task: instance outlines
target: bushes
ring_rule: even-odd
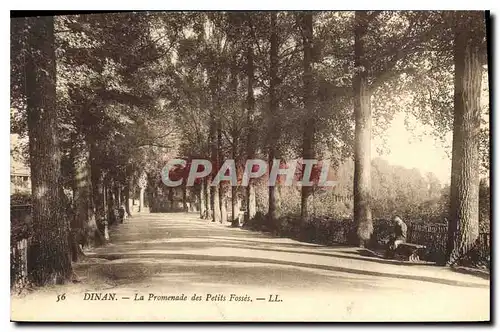
[[[327,217],[323,218],[312,218],[308,224],[301,224],[300,214],[283,216],[277,219],[273,226],[270,224],[266,216],[259,211],[256,216],[245,224],[244,228],[255,230],[266,231],[270,232],[277,236],[288,237],[302,241],[307,242],[330,245],[336,243],[354,243],[356,236],[356,228],[350,219],[336,220]]]

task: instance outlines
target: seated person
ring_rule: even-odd
[[[406,242],[407,232],[407,226],[398,215],[393,219],[394,229],[394,233],[391,237],[389,244],[389,248],[388,248],[391,255],[389,256],[393,256],[398,246],[402,243]]]

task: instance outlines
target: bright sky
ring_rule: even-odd
[[[431,134],[432,130],[431,126],[425,126],[414,117],[409,116],[408,121],[409,125],[413,130],[407,130],[405,123],[405,113],[396,113],[394,118],[385,134],[386,144],[386,150],[382,153],[378,153],[377,148],[383,145],[383,139],[375,136],[372,140],[372,158],[381,157],[386,160],[391,164],[398,165],[408,168],[418,168],[423,176],[428,172],[434,173],[438,178],[442,184],[449,184],[451,176],[451,157],[452,135],[451,131],[446,135],[445,142],[438,140]],[[481,106],[488,108],[489,104],[489,89],[487,72],[485,71],[483,75],[482,89],[480,102]],[[484,126],[489,126],[489,115],[486,111],[481,117],[485,122]]]
[[[416,129],[412,131],[407,130],[405,123],[405,114],[401,113],[395,115],[393,120],[386,133],[386,150],[381,154],[375,149],[383,144],[382,138],[376,137],[372,140],[372,158],[381,157],[386,160],[391,164],[398,165],[408,168],[416,168],[420,170],[421,174],[425,176],[426,172],[432,172],[437,176],[442,184],[449,183],[451,174],[451,151],[452,133],[450,132],[445,143],[437,140],[430,133],[429,128],[423,125],[413,117],[409,119],[410,126]],[[450,156],[446,155],[448,150]],[[447,144],[450,148],[445,148]]]

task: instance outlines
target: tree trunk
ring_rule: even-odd
[[[104,236],[105,241],[109,241],[108,225],[108,221],[106,213],[105,190],[103,183],[103,179],[104,177],[99,167],[95,165],[95,157],[92,157],[93,163],[91,167],[91,171],[93,192],[93,197],[95,209],[95,213],[96,223],[99,230]],[[92,156],[94,154],[91,152]]]
[[[144,207],[145,209],[144,202],[145,189],[147,188],[148,184],[148,177],[147,173],[143,172],[139,175],[139,177],[137,182],[139,189],[139,203],[138,212],[144,212]]]
[[[201,219],[205,219],[206,217],[206,201],[205,203],[206,195],[206,181],[205,179],[201,179],[200,184],[199,200],[200,204],[200,217]]]
[[[233,122],[231,130],[231,158],[235,161],[236,169],[234,170],[236,173],[236,179],[238,179],[238,173],[239,157],[238,153],[239,141],[240,130],[239,125],[239,120],[233,114]],[[239,86],[238,75],[239,69],[237,65],[237,61],[236,56],[233,60],[231,68],[231,91],[232,93],[231,98],[232,102],[236,105],[239,101],[238,96],[238,84]],[[231,226],[236,227],[239,225],[237,217],[238,212],[237,199],[237,187],[231,183]]]
[[[245,221],[247,221],[254,218],[256,214],[256,202],[255,185],[250,185],[251,181],[247,187],[247,202],[246,200],[247,208],[247,217],[246,215],[247,220]]]
[[[220,223],[223,224],[227,223],[227,219],[228,215],[227,210],[227,193],[228,189],[227,186],[226,186],[221,183],[219,186],[220,204],[221,218]]]
[[[237,198],[237,203],[236,214],[237,224],[238,226],[242,226],[243,222],[243,215],[241,214],[242,202],[242,197],[240,196],[238,197]]]
[[[85,141],[84,165],[86,174],[87,175],[81,179],[87,179],[87,186],[86,193],[83,194],[87,195],[88,203],[87,207],[88,215],[88,226],[87,231],[88,237],[95,246],[100,246],[104,244],[106,240],[103,233],[100,229],[99,225],[97,221],[96,210],[97,202],[96,204],[93,180],[93,175],[92,170],[97,166],[91,166],[97,162],[93,160],[96,154],[96,149],[93,145],[93,141],[86,136]],[[86,197],[84,196],[81,198],[83,199]],[[91,152],[93,148],[94,152]]]
[[[231,186],[231,214],[232,218],[231,222],[233,227],[237,227],[239,225],[238,221],[239,207],[237,197],[237,187],[235,186]]]
[[[278,191],[276,186],[271,186],[269,187],[268,200],[269,207],[268,214],[269,220],[272,225],[280,216],[279,209],[280,204],[279,203],[280,196],[279,198],[279,191]],[[270,155],[269,167],[271,167],[272,163],[272,155]],[[255,200],[255,195],[254,197],[254,202]]]
[[[209,178],[206,178],[205,181],[205,200],[206,214],[206,218],[207,220],[211,220],[213,215],[213,211],[212,206],[213,202],[212,201],[212,192]]]
[[[172,187],[169,187],[167,191],[167,212],[172,212],[173,205],[172,202]]]
[[[204,198],[205,206],[205,219],[210,220],[212,220],[213,216],[213,208],[212,210],[213,203],[212,199],[211,180],[212,175],[210,173],[208,176],[202,179],[204,185],[205,193],[204,191],[205,199]],[[210,130],[207,145],[208,148],[207,155],[211,155],[212,151],[211,149],[212,147],[212,125],[213,123],[211,119],[210,121]]]
[[[95,212],[96,225],[101,234],[103,234],[105,242],[109,240],[108,225],[108,220],[106,215],[105,198],[105,192],[103,182],[104,176],[101,170],[99,160],[100,156],[97,144],[94,139],[90,138],[90,148],[91,170],[92,193]]]
[[[221,165],[219,163],[219,150],[220,148],[218,135],[220,126],[220,112],[218,100],[219,96],[219,90],[218,88],[219,84],[218,73],[216,72],[211,73],[212,77],[210,81],[210,87],[212,100],[212,104],[210,118],[210,132],[209,136],[211,149],[211,157],[213,166],[212,175],[210,175],[210,186],[215,175]],[[212,222],[220,222],[221,220],[220,191],[220,185],[211,186],[211,207],[213,212],[212,217]]]
[[[127,178],[126,180],[126,184],[124,188],[124,198],[125,210],[127,217],[132,217],[130,205],[130,188],[132,187],[130,178]]]
[[[223,224],[227,223],[227,197],[226,190],[228,190],[224,187],[221,187],[220,190],[220,202],[221,214],[221,218],[220,223]]]
[[[86,240],[85,237],[84,226],[87,224],[86,217],[80,219],[77,213],[77,205],[78,203],[77,198],[81,200],[77,192],[77,162],[79,159],[77,148],[77,133],[73,132],[70,136],[71,147],[70,151],[71,169],[70,174],[72,174],[72,179],[71,184],[73,195],[73,202],[69,204],[71,206],[72,214],[67,216],[70,221],[70,246],[72,261],[76,263],[83,254],[80,245],[84,245]],[[85,208],[85,213],[89,212]]]
[[[364,246],[366,241],[369,240],[373,232],[372,216],[371,211],[371,114],[370,95],[368,87],[367,74],[367,64],[364,60],[364,41],[366,34],[366,24],[367,16],[366,12],[360,11],[355,11],[355,64],[357,72],[354,81],[354,104],[355,126],[355,150],[354,189],[354,220],[358,225],[357,233],[360,240],[360,245]]]
[[[232,218],[231,222],[233,227],[237,227],[239,224],[238,220],[239,210],[237,188],[236,186],[231,185],[231,218]],[[233,154],[233,160],[236,160],[236,149],[237,148],[233,147],[233,151],[232,156]],[[236,138],[233,138],[233,143],[236,139],[237,142]],[[236,174],[237,179],[238,178],[238,174]],[[234,143],[233,146],[237,146]]]
[[[313,98],[312,94],[313,90],[312,58],[313,54],[313,13],[308,13],[302,15],[302,24],[303,46],[304,50],[303,57],[303,90],[304,88],[303,102],[305,110],[305,125],[303,131],[303,136],[302,155],[304,159],[311,159],[315,158],[315,144],[314,140],[316,123],[315,122],[315,111]],[[301,219],[302,223],[308,222],[311,212],[312,186],[302,186],[301,193]]]
[[[144,195],[144,207],[148,207],[149,212],[154,212],[155,210],[155,198],[157,195],[157,193],[153,186],[149,185],[145,188]]]
[[[74,165],[75,169],[73,185],[74,206],[75,210],[74,224],[77,229],[77,244],[84,246],[90,245],[95,246],[101,246],[104,242],[104,238],[100,231],[98,230],[94,214],[92,200],[92,188],[90,176],[90,155],[88,149],[85,148],[81,153],[75,155]]]
[[[182,199],[183,207],[183,211],[185,212],[189,212],[188,206],[187,203],[187,187],[184,181],[184,185],[182,186],[183,194]]]
[[[220,180],[218,187],[219,196],[220,210],[220,223],[226,224],[227,220],[227,208],[226,203],[227,199],[226,188],[224,184]],[[219,113],[217,123],[217,158],[219,167],[223,163],[222,140],[222,121],[221,116]]]
[[[212,222],[221,222],[221,216],[220,201],[219,186],[212,186],[211,189],[211,198],[213,215],[212,216]]]
[[[115,183],[116,188],[115,193],[116,191],[116,203],[117,207],[121,207],[122,203],[122,194],[121,185],[117,183],[116,185]]]
[[[141,187],[140,189],[139,196],[139,205],[138,212],[143,212],[144,210],[144,200],[145,188]]]
[[[28,54],[26,60],[26,81],[30,166],[32,186],[32,205],[33,237],[28,256],[28,269],[30,278],[36,285],[59,284],[68,281],[72,275],[70,251],[68,240],[70,225],[64,218],[61,202],[61,175],[60,162],[61,158],[57,136],[56,85],[56,67],[54,45],[54,26],[53,17],[48,16],[26,18],[28,25]]]
[[[87,230],[88,234],[88,238],[93,239],[92,243],[96,246],[100,246],[104,244],[106,240],[103,234],[99,229],[96,220],[95,209],[92,197],[88,198],[90,204],[88,212],[88,226]],[[91,196],[92,194],[92,186],[89,182],[90,185],[88,191]]]
[[[116,224],[115,203],[116,203],[114,198],[113,191],[113,183],[112,179],[107,179],[105,183],[106,199],[106,209],[109,222],[110,223],[107,224],[112,225]]]
[[[480,122],[480,99],[482,72],[480,43],[484,34],[474,30],[474,26],[484,22],[483,13],[458,13],[455,29],[454,57],[455,69],[453,143],[452,152],[452,166],[450,192],[450,214],[448,232],[448,253],[449,257],[448,264],[452,265],[458,263],[462,257],[472,249],[479,235],[479,144]]]
[[[269,170],[272,166],[273,160],[280,158],[277,147],[280,134],[279,116],[278,111],[279,104],[277,95],[278,77],[278,43],[277,18],[277,12],[271,12],[270,43],[270,83],[269,96],[270,100],[269,107],[269,120],[270,128],[268,161],[269,159]],[[268,191],[268,216],[270,224],[274,224],[278,216],[276,200],[276,186],[269,186]]]

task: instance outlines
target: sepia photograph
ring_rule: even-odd
[[[489,10],[375,10],[185,11],[49,12],[10,11],[10,321],[15,322],[325,322],[333,323],[460,322],[491,323],[491,259],[490,108],[492,21]]]

